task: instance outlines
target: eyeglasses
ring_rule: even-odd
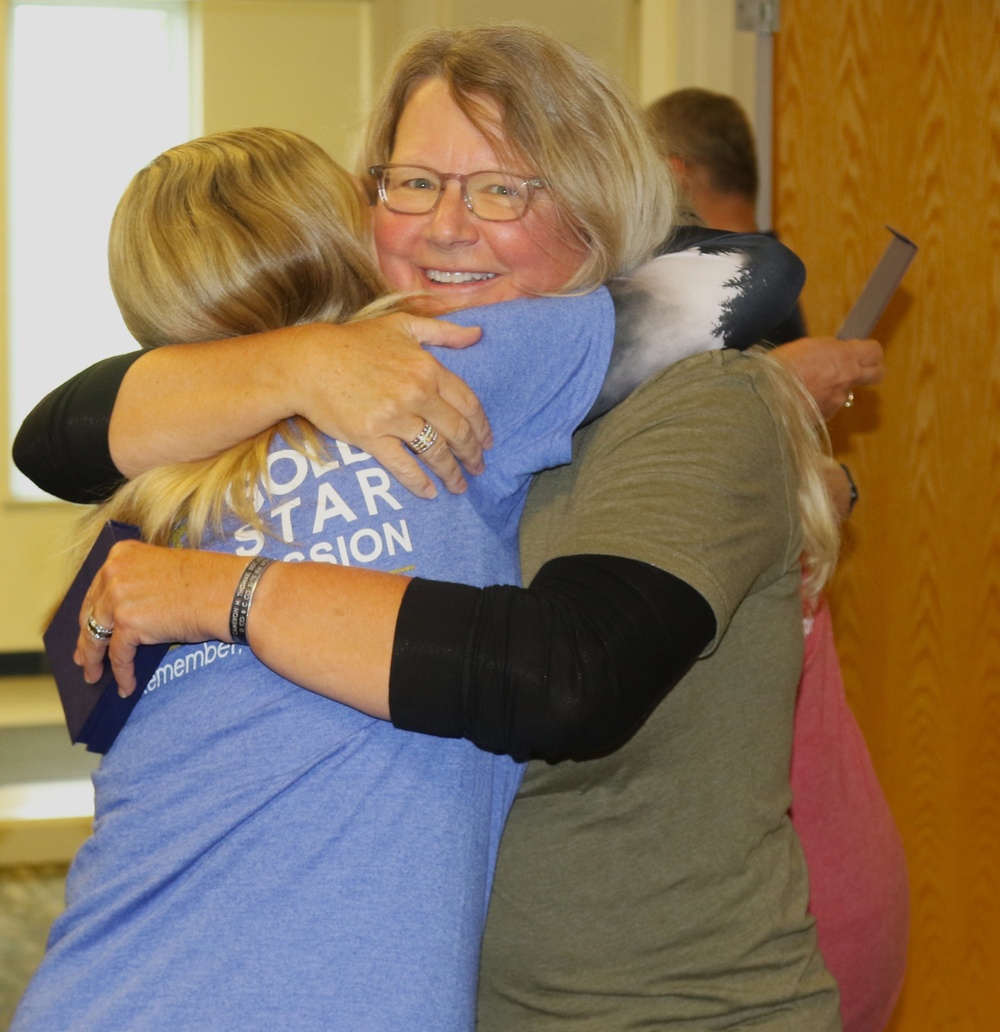
[[[379,197],[388,210],[401,214],[426,215],[436,209],[449,179],[457,180],[461,187],[464,202],[473,215],[484,221],[509,221],[520,219],[527,211],[534,190],[545,188],[543,179],[495,170],[479,171],[464,175],[441,173],[427,167],[396,164],[370,166],[368,172],[377,179]]]

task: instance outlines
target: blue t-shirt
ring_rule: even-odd
[[[520,765],[466,743],[411,734],[299,688],[264,667],[247,647],[212,642],[170,650],[119,738],[95,774],[96,830],[75,859],[67,884],[67,909],[53,927],[48,952],[16,1015],[14,1030],[226,1030],[392,1032],[472,1029],[480,941],[500,834],[521,775]],[[278,439],[270,455],[268,491],[262,493],[268,536],[230,524],[203,547],[246,555],[342,563],[478,585],[518,582],[517,525],[531,473],[569,460],[572,432],[592,406],[604,378],[615,328],[609,293],[603,289],[583,297],[526,300],[452,314],[450,319],[485,327],[479,346],[438,355],[478,393],[495,432],[486,472],[458,496],[443,492],[432,502],[412,497],[366,453],[331,440],[329,462],[310,461]]]

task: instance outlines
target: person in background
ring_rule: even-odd
[[[812,878],[810,909],[816,918],[821,953],[840,986],[844,1032],[880,1032],[886,1027],[898,998],[905,974],[909,916],[908,877],[902,842],[856,718],[847,703],[827,599],[820,597],[805,607],[806,651],[796,710],[792,765],[793,817]],[[657,144],[676,176],[683,200],[694,219],[704,226],[738,232],[757,232],[758,164],[753,132],[747,114],[733,97],[703,89],[687,87],[663,96],[645,110]],[[805,336],[805,324],[798,305],[793,316],[768,336],[776,343]],[[857,495],[848,477],[848,513]]]
[[[646,114],[654,139],[674,173],[678,184],[681,203],[688,216],[709,227],[740,233],[762,233],[758,225],[756,208],[759,188],[758,158],[752,126],[744,110],[733,97],[700,88],[683,88],[668,94],[646,107]],[[797,305],[795,311],[769,333],[769,340],[778,345],[807,336],[801,307]],[[773,229],[763,230],[773,237]]]

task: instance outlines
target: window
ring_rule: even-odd
[[[9,412],[12,436],[34,403],[74,372],[101,358],[136,347],[121,320],[107,281],[106,240],[115,205],[133,173],[161,151],[193,136],[188,65],[187,5],[179,0],[107,0],[103,3],[13,0],[10,26],[8,176]],[[47,498],[11,467],[11,498]]]

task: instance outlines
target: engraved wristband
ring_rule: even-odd
[[[245,569],[238,583],[233,599],[230,616],[230,632],[233,643],[249,645],[246,635],[247,620],[255,591],[261,577],[266,569],[274,560],[263,556],[259,556],[252,559]]]

